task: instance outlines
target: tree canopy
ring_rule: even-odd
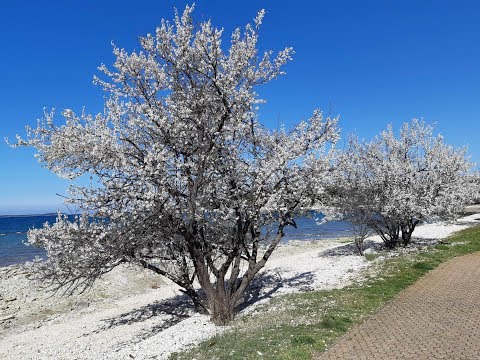
[[[415,119],[409,123],[405,123],[397,136],[391,126],[370,142],[359,140],[356,136],[351,137],[347,149],[340,155],[335,180],[334,212],[353,222],[367,224],[380,235],[388,247],[396,247],[401,233],[403,243],[407,245],[418,222],[439,219],[452,219],[462,211],[473,195],[474,189],[471,184],[471,171],[473,166],[466,155],[466,148],[458,148],[445,144],[442,135],[434,135],[434,127]]]
[[[61,112],[65,122],[58,126],[54,111],[47,112],[36,128],[29,128],[27,140],[19,138],[17,144],[37,148],[39,162],[58,175],[71,179],[87,174],[93,178],[91,186],[71,186],[67,202],[78,206],[82,213],[72,222],[62,215],[56,223],[28,232],[29,242],[46,247],[49,260],[42,265],[44,273],[62,286],[87,286],[104,273],[125,262],[139,265],[165,276],[182,287],[199,311],[211,313],[214,321],[221,324],[229,322],[253,278],[264,265],[284,234],[284,227],[295,224],[295,216],[302,214],[321,201],[321,173],[330,169],[330,145],[338,139],[337,118],[324,118],[319,110],[289,131],[283,129],[271,130],[262,125],[257,116],[260,99],[255,89],[283,74],[282,68],[291,58],[293,50],[287,47],[274,56],[272,51],[258,53],[258,31],[265,12],[260,10],[253,23],[234,31],[227,49],[223,42],[223,32],[207,20],[196,26],[192,16],[193,7],[187,7],[182,14],[175,14],[173,23],[163,19],[156,32],[140,39],[141,51],[130,53],[114,45],[115,62],[112,69],[103,64],[99,68],[103,74],[93,80],[105,90],[106,99],[103,113],[92,115],[85,112],[79,115],[68,109]]]

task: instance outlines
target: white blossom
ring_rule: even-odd
[[[333,211],[350,221],[371,226],[383,239],[386,245],[390,247],[396,246],[401,232],[403,244],[408,244],[413,231],[419,222],[440,219],[452,219],[463,210],[474,194],[474,188],[471,184],[472,166],[466,154],[466,148],[458,148],[445,144],[441,135],[434,136],[434,127],[415,119],[410,123],[404,123],[397,138],[391,125],[371,142],[360,141],[355,137],[351,137],[348,148],[341,156],[338,163],[339,171],[332,186],[335,191],[336,206]]]
[[[130,52],[113,45],[113,52],[116,59],[112,69],[102,64],[99,68],[103,75],[93,78],[107,93],[104,112],[96,115],[85,113],[78,115],[67,109],[62,112],[65,124],[58,126],[54,111],[47,112],[36,128],[27,128],[28,140],[19,139],[17,144],[36,147],[38,158],[44,166],[69,180],[87,174],[95,178],[90,187],[71,186],[68,202],[79,206],[83,213],[73,222],[60,215],[57,223],[29,232],[29,242],[43,245],[48,251],[50,275],[62,285],[88,284],[122,262],[134,263],[163,275],[180,285],[200,310],[209,311],[217,323],[228,322],[252,279],[264,265],[284,234],[284,227],[295,224],[294,217],[304,213],[318,200],[319,186],[313,177],[315,170],[330,165],[330,144],[338,138],[335,118],[324,118],[319,109],[291,131],[272,131],[262,126],[257,117],[258,104],[262,102],[254,88],[282,75],[282,68],[291,58],[293,50],[287,47],[274,56],[272,52],[258,53],[258,30],[265,12],[260,11],[253,24],[234,31],[227,52],[222,41],[223,30],[216,28],[208,20],[197,26],[191,16],[194,7],[187,7],[182,14],[176,13],[173,23],[163,19],[154,35],[149,34],[140,40],[142,51]],[[206,293],[206,299],[202,298],[194,286],[195,279]]]

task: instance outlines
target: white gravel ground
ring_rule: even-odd
[[[21,268],[14,266],[0,270],[0,359],[36,360],[45,359],[164,359],[170,354],[196,344],[226,329],[214,326],[207,317],[193,313],[180,296],[177,287],[166,280],[156,281],[142,272],[136,273],[131,269],[121,269],[102,280],[92,293],[71,298],[60,298],[56,296],[48,299],[43,292],[26,280]],[[356,275],[369,264],[364,258],[353,254],[349,245],[337,240],[310,242],[293,241],[279,247],[252,288],[251,304],[243,312],[251,311],[254,306],[280,294],[318,289],[327,289],[345,286]],[[436,223],[424,225],[415,230],[414,237],[435,240],[442,238],[471,225],[480,215],[475,213],[455,224]],[[129,286],[134,286],[135,294],[127,296]]]

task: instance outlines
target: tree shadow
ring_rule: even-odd
[[[288,278],[283,278],[278,271],[276,272],[273,270],[261,274],[256,278],[252,282],[244,297],[244,301],[237,307],[237,311],[239,312],[254,304],[266,299],[270,299],[282,288],[294,288],[304,292],[314,290],[311,284],[313,283],[315,276],[312,272],[304,272]]]
[[[99,333],[111,329],[118,326],[134,324],[144,322],[152,318],[159,316],[162,318],[161,323],[148,327],[138,333],[133,341],[128,344],[137,343],[155,335],[168,328],[177,324],[183,320],[188,318],[194,314],[194,307],[190,300],[187,296],[182,294],[146,305],[128,312],[123,313],[114,317],[102,320],[105,324],[91,333]],[[84,336],[90,335],[86,333]]]
[[[192,316],[195,312],[193,305],[188,297],[182,294],[171,298],[155,302],[116,316],[111,318],[103,319],[104,325],[91,333],[99,333],[118,326],[129,325],[148,321],[148,320],[158,316],[162,318],[160,323],[150,327],[146,328],[138,333],[135,338],[130,344],[140,342],[161,332],[171,327]],[[301,291],[310,291],[314,289],[310,286],[314,279],[314,274],[309,272],[302,273],[290,278],[282,278],[278,272],[270,271],[261,274],[253,280],[245,295],[242,303],[236,309],[237,312],[241,311],[250,306],[263,300],[271,298],[280,289],[285,287],[295,288]],[[200,296],[206,296],[202,292]]]
[[[472,225],[472,223],[477,224],[474,222],[480,221],[480,218],[474,218],[470,220],[459,220],[455,221],[454,225]]]
[[[424,247],[434,245],[441,243],[443,239],[437,238],[417,237],[412,237],[410,244],[407,245],[407,247]]]
[[[396,249],[407,249],[420,248],[437,244],[442,243],[442,239],[435,238],[419,237],[412,237],[410,243],[406,246],[402,246],[402,242],[401,238]],[[356,246],[352,243],[344,245],[320,252],[318,256],[343,256],[360,255]],[[386,247],[383,243],[370,240],[368,240],[363,243],[363,248],[364,252],[368,250],[375,253],[387,252],[391,252],[393,250]]]
[[[330,249],[324,251],[319,253],[319,257],[324,256],[343,256],[360,255],[356,246],[353,242],[348,244],[347,244]],[[376,242],[372,240],[367,240],[363,242],[363,251],[370,249],[375,252],[382,251],[384,247],[383,243]]]

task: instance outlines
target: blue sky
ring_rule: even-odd
[[[448,142],[458,146],[468,145],[473,161],[480,163],[480,24],[478,20],[480,1],[341,1],[204,1],[196,1],[195,19],[199,21],[210,18],[227,33],[251,20],[260,8],[268,10],[261,32],[261,47],[278,50],[291,45],[296,51],[293,62],[286,67],[287,75],[261,89],[260,93],[269,101],[260,110],[261,120],[271,127],[281,121],[288,125],[309,116],[316,106],[339,115],[343,136],[352,131],[368,139],[391,123],[398,128],[402,122],[418,116],[435,123]],[[102,110],[102,91],[91,83],[100,63],[112,64],[111,41],[128,50],[139,49],[137,38],[153,31],[162,18],[172,18],[174,6],[181,10],[190,1],[85,1],[1,1],[0,6],[0,80],[0,138],[24,134],[24,125],[34,125],[45,107],[68,108],[80,111],[83,106],[92,114]],[[56,194],[65,194],[68,184],[40,166],[34,158],[32,149],[12,149],[0,142],[0,214],[55,211],[63,201]]]

